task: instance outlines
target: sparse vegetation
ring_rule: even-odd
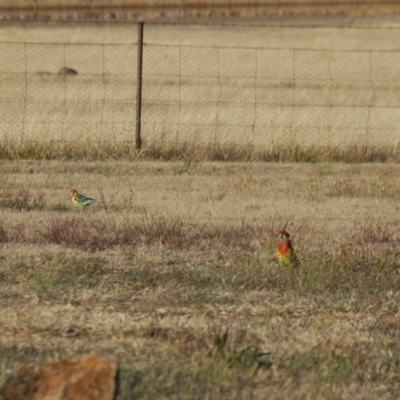
[[[124,160],[183,161],[184,163],[176,172],[180,174],[189,172],[192,164],[197,161],[224,161],[257,162],[261,161],[274,162],[308,162],[312,163],[327,162],[342,162],[351,163],[374,162],[398,162],[400,158],[400,151],[392,147],[375,148],[377,147],[354,146],[345,148],[335,146],[327,147],[291,145],[287,147],[279,146],[261,146],[213,143],[207,144],[189,143],[185,142],[166,144],[160,144],[156,142],[144,143],[142,150],[138,151],[133,141],[111,142],[103,141],[99,143],[88,140],[84,143],[78,142],[66,143],[58,141],[7,141],[0,143],[0,160],[84,160],[89,161]]]
[[[16,193],[15,191],[11,192],[6,190],[0,190],[0,208],[8,208],[23,211],[21,210],[30,211],[36,209],[43,209],[44,203],[43,194],[39,194],[33,197],[28,190],[21,187]]]
[[[89,352],[118,355],[121,367],[121,387],[119,399],[144,398],[191,398],[195,396],[226,399],[237,398],[395,398],[399,396],[400,348],[397,342],[400,306],[400,223],[397,204],[400,166],[396,164],[293,163],[230,163],[196,162],[195,158],[185,157],[171,162],[62,161],[3,161],[0,224],[0,384],[20,363],[52,359]],[[298,272],[275,261],[276,232],[283,227],[290,231],[301,265]],[[70,201],[69,190],[72,185],[106,203],[79,212]]]

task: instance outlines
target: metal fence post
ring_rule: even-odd
[[[137,83],[136,106],[136,134],[135,132],[136,149],[140,150],[142,146],[141,131],[141,117],[142,95],[142,72],[143,50],[143,27],[144,23],[142,21],[138,23],[138,31],[137,54]]]

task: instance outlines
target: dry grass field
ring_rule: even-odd
[[[283,163],[225,163],[197,162],[189,158],[185,161],[158,162],[150,161],[123,162],[53,161],[2,161],[0,180],[0,383],[21,364],[90,352],[118,356],[121,368],[121,387],[119,399],[179,398],[240,399],[395,399],[400,397],[400,350],[398,336],[400,317],[400,221],[399,217],[400,169],[399,164]],[[291,234],[302,265],[298,271],[277,264],[275,257],[277,231],[285,226]],[[71,186],[105,203],[79,212],[68,197]]]
[[[377,29],[220,26],[146,26],[143,151],[135,151],[133,114],[135,94],[136,27],[132,25],[93,26],[2,26],[0,30],[0,143],[0,386],[20,365],[91,352],[118,357],[120,364],[120,400],[141,399],[400,399],[400,345],[397,337],[400,326],[400,166],[398,162],[399,36],[398,21],[373,21]],[[289,230],[301,264],[299,270],[277,264],[275,253],[278,229]],[[79,212],[70,201],[69,190],[73,188],[104,203]],[[77,69],[78,75],[69,77],[58,72],[64,66]]]

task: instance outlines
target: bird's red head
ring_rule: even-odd
[[[290,236],[289,233],[284,230],[281,230],[277,233],[279,234],[279,238],[282,239],[286,240],[289,239]]]
[[[77,193],[78,192],[74,189],[71,189],[70,192],[71,196],[75,196]]]

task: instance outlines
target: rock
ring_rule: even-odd
[[[67,67],[61,67],[58,72],[59,75],[78,75],[78,72],[74,69]]]
[[[109,358],[102,356],[89,354],[78,357],[65,359],[56,362],[40,363],[35,366],[23,365],[16,374],[8,379],[0,390],[0,399],[26,400],[111,400],[115,398],[117,391],[117,362],[116,358]]]

